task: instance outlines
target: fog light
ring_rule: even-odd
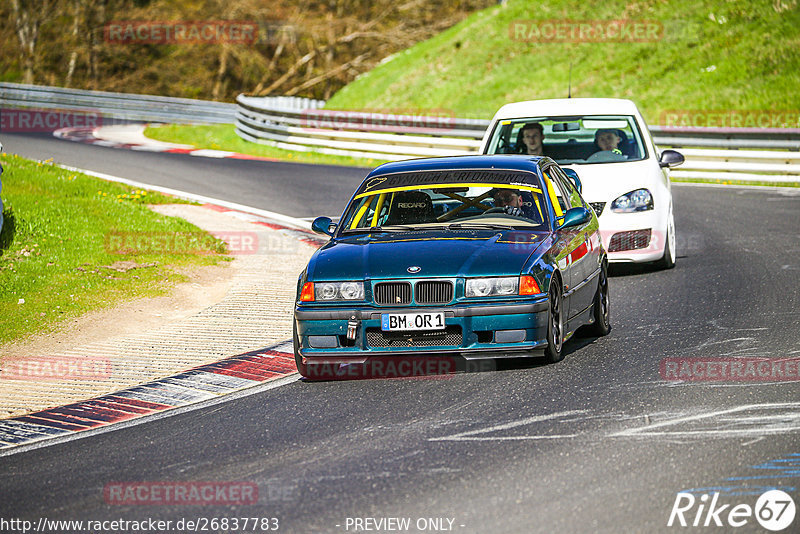
[[[338,347],[338,341],[337,336],[329,336],[312,335],[308,336],[308,344],[313,348],[334,348]]]
[[[526,332],[523,328],[519,330],[500,330],[495,332],[495,343],[515,343],[525,341],[526,337]]]

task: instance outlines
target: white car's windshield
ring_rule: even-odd
[[[611,115],[588,115],[564,117],[531,117],[498,121],[486,150],[486,154],[533,154],[549,156],[560,164],[590,164],[640,160],[646,157],[640,132],[633,116]]]

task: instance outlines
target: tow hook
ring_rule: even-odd
[[[349,320],[347,326],[347,339],[351,341],[355,341],[358,327],[361,321],[357,320],[356,315],[352,315]]]

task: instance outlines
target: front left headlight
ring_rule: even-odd
[[[513,295],[518,294],[519,277],[498,277],[494,278],[475,278],[466,280],[465,297],[485,297],[490,296]]]
[[[614,212],[621,213],[630,213],[650,210],[654,209],[652,194],[649,190],[644,188],[635,190],[620,196],[612,202],[610,209]]]

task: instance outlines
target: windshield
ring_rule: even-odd
[[[590,115],[565,117],[537,117],[503,120],[498,123],[487,147],[487,154],[521,154],[529,153],[549,156],[560,164],[592,164],[643,160],[646,156],[640,132],[633,117],[620,115]]]
[[[509,183],[473,182],[457,186],[452,183],[432,184],[428,181],[423,184],[410,184],[397,187],[374,187],[365,192],[361,189],[348,207],[340,225],[343,233],[374,231],[396,231],[419,230],[428,228],[459,229],[540,229],[548,223],[547,205],[544,200],[536,175],[532,175],[538,183]],[[411,178],[406,183],[415,181],[413,175],[406,175]]]

